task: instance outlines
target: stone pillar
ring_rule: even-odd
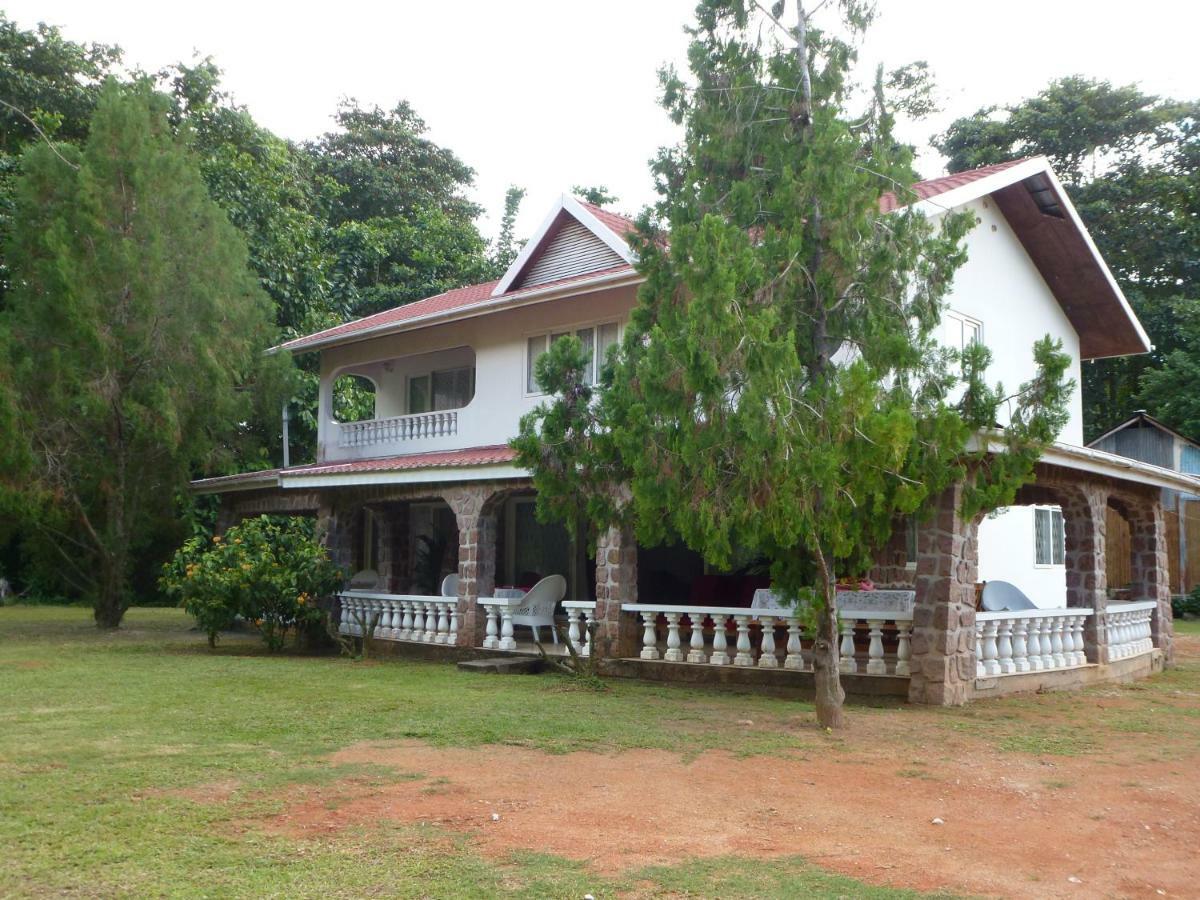
[[[962,485],[953,485],[933,501],[934,517],[919,529],[916,592],[911,650],[910,702],[934,705],[962,705],[971,698],[975,677],[975,585],[977,578],[977,540],[978,518],[967,521],[961,515]]]
[[[353,573],[352,569],[354,562],[354,517],[348,510],[329,501],[323,501],[318,509],[317,524],[318,539],[326,548],[332,561],[342,568],[348,579]]]
[[[621,604],[637,602],[637,546],[631,529],[613,527],[602,532],[598,539],[596,555],[596,635],[595,644],[597,656],[618,658],[635,656],[639,631],[636,615],[621,613]]]
[[[394,503],[374,507],[376,525],[377,559],[376,567],[381,577],[384,590],[394,593],[407,593],[410,587],[411,575],[409,560],[408,504]]]
[[[1155,647],[1163,651],[1165,664],[1170,665],[1173,661],[1173,614],[1171,602],[1166,523],[1160,497],[1156,495],[1141,500],[1136,506],[1131,523],[1132,541],[1132,601],[1154,601],[1157,605],[1157,613],[1152,620],[1152,638]]]
[[[497,525],[496,512],[498,497],[489,487],[464,486],[445,490],[443,496],[456,515],[459,538],[458,646],[479,647],[483,642],[486,619],[478,605],[478,598],[492,595],[495,586]]]
[[[1107,491],[1097,486],[1081,485],[1065,492],[1062,501],[1065,536],[1065,559],[1067,598],[1067,607],[1094,609],[1094,615],[1085,620],[1084,641],[1088,662],[1103,664],[1108,663],[1106,630],[1103,626],[1107,602],[1106,531]]]

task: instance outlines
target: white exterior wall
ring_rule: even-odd
[[[1065,565],[1040,566],[1036,564],[1034,506],[1014,506],[1000,509],[980,522],[978,534],[978,576],[981,581],[1005,581],[1017,586],[1038,608],[1064,608],[1066,604],[1066,580]]]
[[[636,300],[636,287],[628,286],[574,296],[325,350],[322,354],[319,411],[319,460],[332,461],[504,444],[517,434],[519,418],[544,399],[525,394],[526,344],[530,335],[615,321],[623,326]],[[368,375],[377,384],[376,417],[406,414],[406,376],[468,363],[473,353],[476,369],[475,396],[458,414],[457,434],[349,447],[338,447],[338,426],[332,415],[332,383],[338,376],[349,373]]]
[[[1083,422],[1080,390],[1081,378],[1078,335],[1006,220],[989,197],[964,205],[979,220],[966,239],[968,260],[956,275],[948,300],[949,309],[983,322],[983,342],[992,350],[993,361],[988,371],[989,383],[1002,382],[1007,394],[1012,394],[1035,374],[1032,345],[1047,334],[1062,340],[1063,348],[1074,359],[1068,374],[1077,385],[1070,401],[1070,418],[1059,438],[1063,442],[1081,446],[1083,442]],[[1006,410],[1000,423],[1008,422]]]

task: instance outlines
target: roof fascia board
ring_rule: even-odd
[[[304,353],[339,345],[346,345],[378,337],[471,318],[503,309],[520,307],[568,296],[580,295],[645,280],[639,273],[623,270],[565,284],[551,285],[498,297],[455,309],[438,312],[346,333],[310,343],[291,352]]]
[[[534,258],[542,252],[545,239],[563,212],[571,215],[626,262],[630,264],[634,263],[634,256],[627,243],[597,218],[575,198],[563,193],[534,234],[526,242],[522,250],[510,265],[492,292],[492,297],[497,297],[509,291]]]
[[[1144,348],[1144,352],[1151,352],[1154,348],[1153,344],[1107,264],[1100,253],[1069,196],[1050,165],[1043,157],[1039,157],[1044,163],[1045,171],[1059,197],[1062,206],[1066,210],[1101,272],[1119,303],[1125,315],[1133,326]]]
[[[451,466],[369,471],[353,471],[342,473],[306,474],[284,475],[281,479],[281,487],[285,489],[425,483],[438,483],[504,479],[530,478],[532,473],[509,464],[491,464],[476,466]]]
[[[278,474],[253,478],[244,478],[222,484],[226,478],[236,478],[236,476],[218,476],[194,481],[190,483],[189,488],[192,493],[197,494],[228,493],[253,490],[258,490],[280,486],[280,480]]]

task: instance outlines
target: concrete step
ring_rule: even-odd
[[[465,671],[486,674],[506,674],[510,675],[529,674],[537,674],[543,670],[544,662],[541,658],[535,657],[507,657],[479,659],[463,661],[457,664],[458,669]]]

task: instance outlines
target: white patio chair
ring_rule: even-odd
[[[441,597],[458,597],[458,586],[459,578],[456,572],[446,575],[441,584],[440,593]]]
[[[551,632],[553,643],[558,645],[558,637],[554,622],[554,609],[566,594],[566,579],[560,575],[550,575],[540,581],[523,596],[518,606],[513,609],[512,622],[514,626],[520,625],[530,627],[536,642],[540,642],[539,626],[548,626]]]
[[[1018,587],[1008,582],[996,580],[985,582],[982,599],[982,610],[987,611],[1012,611],[1036,609],[1036,606]]]

